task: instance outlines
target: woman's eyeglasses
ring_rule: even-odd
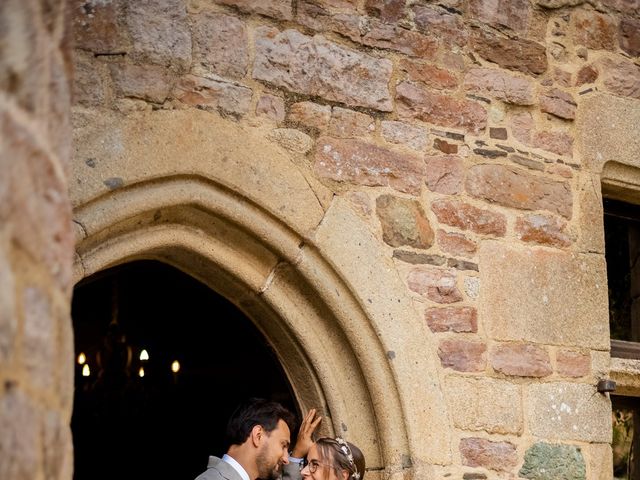
[[[320,465],[325,466],[331,468],[332,466],[328,464],[321,463],[316,460],[314,460],[308,461],[306,458],[299,464],[301,472],[304,468],[308,468],[309,472],[313,474],[314,473],[315,473]]]

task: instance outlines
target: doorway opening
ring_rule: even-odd
[[[137,261],[102,271],[81,281],[75,288],[72,306],[76,359],[74,410],[72,420],[75,457],[75,480],[154,478],[193,478],[206,469],[208,455],[221,456],[226,450],[224,431],[226,420],[240,401],[253,396],[275,399],[295,413],[297,409],[291,387],[273,349],[248,317],[230,302],[190,276],[166,264],[155,261]]]

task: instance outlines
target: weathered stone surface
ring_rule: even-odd
[[[603,256],[574,254],[550,250],[507,247],[496,242],[485,241],[481,244],[479,263],[482,267],[480,277],[482,284],[479,315],[484,321],[491,339],[506,341],[521,341],[552,345],[563,345],[599,349],[605,349],[609,346],[606,270]]]
[[[50,389],[53,385],[56,363],[56,320],[52,315],[52,311],[48,294],[39,287],[32,286],[25,289],[21,299],[24,312],[24,329],[22,349],[25,353],[23,361],[29,373],[33,386],[42,389]]]
[[[93,57],[84,55],[79,51],[74,57],[74,69],[73,98],[75,103],[84,106],[99,106],[103,104],[105,100],[105,83],[101,75],[100,65],[95,64],[91,59]]]
[[[482,57],[487,60],[497,64],[504,68],[519,71],[527,74],[536,75],[543,73],[547,70],[547,63],[546,50],[544,46],[535,42],[529,40],[516,38],[512,39],[490,32],[481,30],[477,30],[472,37],[472,46],[477,53]]]
[[[577,105],[571,94],[558,89],[553,89],[546,92],[540,96],[540,107],[543,112],[547,112],[564,119],[569,119],[571,120],[575,118]]]
[[[454,425],[458,428],[470,431],[485,431],[489,433],[506,434],[521,434],[523,427],[522,386],[505,380],[486,378],[476,378],[456,376],[449,376],[446,381],[447,400],[452,414]]]
[[[515,163],[523,166],[532,170],[541,171],[545,170],[544,164],[538,160],[534,160],[530,158],[519,155],[509,155],[509,159]]]
[[[640,56],[640,20],[638,19],[624,17],[620,19],[619,32],[619,42],[620,48],[632,56],[636,57]]]
[[[571,87],[571,74],[572,73],[555,66],[553,73],[553,79],[558,85],[565,87]]]
[[[426,171],[426,184],[431,191],[446,194],[455,194],[460,193],[463,189],[463,183],[465,170],[462,158],[452,155],[441,155],[437,156],[429,156],[425,157]]]
[[[529,26],[529,21],[531,13],[529,1],[525,0],[470,0],[468,6],[468,13],[473,17],[489,25],[496,27],[506,27],[518,33],[526,33]]]
[[[96,0],[74,0],[69,2],[72,6],[74,40],[76,48],[90,51],[98,54],[123,53],[128,51],[129,45],[126,31],[123,25],[125,1],[115,0],[107,2]]]
[[[292,5],[290,0],[217,0],[219,3],[236,6],[243,11],[251,13],[257,13],[279,19],[290,20],[293,18],[292,9]]]
[[[462,295],[458,288],[457,283],[456,275],[450,271],[442,269],[425,267],[417,267],[412,269],[407,278],[409,287],[413,291],[437,303],[448,304],[457,302],[462,300]]]
[[[2,433],[0,437],[0,450],[3,454],[0,463],[0,476],[4,479],[32,479],[38,477],[40,449],[41,448],[38,409],[31,399],[19,390],[15,384],[7,381],[0,396],[0,429]]]
[[[556,131],[539,131],[534,134],[532,142],[533,146],[559,155],[568,156],[572,156],[573,146],[573,137],[567,133]]]
[[[505,140],[508,138],[508,134],[506,128],[497,127],[493,127],[491,128],[490,129],[490,138],[494,139]]]
[[[381,132],[384,138],[387,142],[405,145],[415,150],[420,151],[424,150],[427,146],[428,137],[426,129],[406,123],[395,121],[381,121]]]
[[[597,80],[599,73],[592,65],[586,65],[579,70],[576,75],[576,79],[575,84],[576,86],[580,86],[587,83],[593,83]]]
[[[512,115],[510,119],[509,124],[513,137],[523,144],[529,145],[531,142],[534,125],[532,115],[528,112],[523,112]]]
[[[464,235],[459,233],[449,232],[442,230],[438,230],[437,235],[437,242],[442,251],[455,255],[459,255],[467,257],[475,254],[477,247],[476,243],[469,239]]]
[[[586,480],[586,466],[583,456],[579,447],[570,445],[554,444],[539,442],[529,448],[525,454],[524,464],[518,474],[520,477],[533,480],[546,480],[550,478],[568,480]]]
[[[591,357],[588,353],[584,353],[573,350],[561,349],[557,351],[556,358],[556,367],[559,374],[566,377],[572,377],[576,378],[585,376],[589,374],[591,369]]]
[[[544,8],[552,9],[556,9],[561,8],[567,6],[574,6],[584,2],[584,0],[534,0],[535,4],[536,4]]]
[[[410,30],[394,25],[386,24],[373,19],[368,19],[368,26],[369,30],[358,38],[351,38],[355,41],[359,41],[366,45],[373,47],[395,50],[405,54],[423,59],[435,59],[437,52],[438,45],[436,39],[431,36],[426,36],[418,32]]]
[[[285,115],[285,109],[284,100],[280,97],[268,94],[264,94],[259,99],[256,106],[256,115],[269,118],[279,124],[284,121]]]
[[[16,293],[15,288],[14,272],[7,255],[8,247],[4,242],[0,244],[0,360],[3,364],[7,365],[13,354],[18,326],[15,297]]]
[[[192,35],[193,47],[193,60],[207,70],[224,77],[241,78],[246,75],[249,61],[247,30],[245,23],[236,17],[215,12],[203,11],[193,17]]]
[[[441,89],[455,89],[458,85],[458,78],[449,71],[431,64],[419,63],[406,59],[402,59],[400,63],[400,68],[406,73],[409,80],[416,82],[421,82],[432,88]]]
[[[485,370],[486,361],[485,357],[486,347],[485,343],[465,340],[444,340],[440,342],[438,353],[441,363],[444,368],[450,368],[457,371],[464,372],[480,372]]]
[[[476,68],[468,71],[464,79],[464,84],[465,90],[490,96],[497,99],[510,103],[520,105],[531,105],[535,102],[534,93],[534,85],[532,81],[526,78],[518,77],[501,70],[482,68]]]
[[[342,138],[346,138],[369,135],[375,131],[375,121],[371,116],[358,112],[338,107],[333,107],[329,123],[328,130],[329,135]]]
[[[191,38],[184,0],[167,0],[160,2],[149,0],[139,0],[127,4],[127,24],[132,43],[132,47],[129,55],[135,61],[150,63],[167,66],[182,72],[187,71],[191,63],[192,46]]]
[[[427,249],[433,244],[434,234],[421,206],[417,201],[389,195],[382,195],[376,199],[376,210],[382,226],[383,234],[383,240],[388,244],[395,247],[404,246],[411,246],[416,248]]]
[[[442,126],[460,128],[469,132],[478,133],[486,127],[487,115],[486,110],[478,103],[470,100],[462,99],[430,91],[410,82],[402,82],[397,86],[396,91],[397,108],[399,116],[404,119],[416,119]]]
[[[477,277],[466,277],[464,280],[464,290],[466,295],[472,300],[477,300],[479,296],[480,288],[480,279]]]
[[[509,471],[517,465],[518,459],[515,445],[509,442],[495,442],[481,438],[465,438],[461,440],[459,448],[462,456],[462,461],[464,465],[475,467],[483,467],[491,470],[502,471]]]
[[[633,98],[640,99],[640,66],[636,65],[631,61],[624,59],[616,60],[607,58],[598,62],[598,69],[601,73],[601,78],[603,83],[607,90],[614,94]]]
[[[475,308],[471,307],[446,307],[444,308],[430,308],[425,311],[425,319],[432,332],[466,332],[477,333],[477,312]]]
[[[438,150],[446,154],[458,154],[458,145],[456,144],[450,143],[444,140],[439,138],[434,139],[433,147]]]
[[[530,344],[507,344],[497,345],[492,348],[490,355],[490,362],[494,370],[507,375],[527,377],[544,377],[550,375],[552,372],[549,355],[546,349]]]
[[[547,167],[547,172],[553,174],[558,175],[565,178],[570,179],[573,177],[573,169],[566,165],[557,163],[551,165]]]
[[[493,164],[474,165],[469,169],[464,187],[470,195],[510,207],[528,210],[534,210],[543,209],[558,213],[568,218],[572,217],[572,197],[571,188],[568,183],[550,180],[543,177],[533,175],[522,169]]]
[[[404,17],[406,0],[366,0],[365,5],[365,10],[371,15],[380,18],[383,22],[390,23],[394,23]]]
[[[269,133],[269,138],[274,140],[286,149],[298,153],[307,154],[313,147],[313,139],[306,134],[296,129],[284,128],[278,128]]]
[[[564,231],[566,227],[566,222],[560,218],[537,214],[531,214],[517,219],[515,230],[519,238],[526,242],[530,242],[558,247],[568,247],[572,242],[568,234]]]
[[[146,65],[142,66],[130,64],[111,64],[109,66],[116,93],[121,96],[131,97],[143,99],[155,103],[163,103],[171,91],[175,79],[165,68],[153,65]]]
[[[384,59],[379,59],[351,50],[346,49],[326,40],[322,36],[310,37],[301,34],[294,30],[279,31],[268,27],[261,27],[256,30],[256,57],[253,70],[253,77],[295,92],[320,96],[326,99],[343,102],[350,105],[368,107],[384,111],[392,111],[392,104],[388,86],[392,69],[391,61]]]
[[[455,268],[459,270],[465,270],[478,272],[479,268],[478,264],[464,260],[452,258],[447,259],[447,266],[450,267]]]
[[[249,111],[252,94],[252,92],[249,88],[231,83],[218,81],[192,75],[185,75],[179,80],[174,89],[173,96],[180,101],[186,104],[209,110],[216,110],[220,109],[224,112],[242,116]]]
[[[417,265],[427,265],[442,266],[446,264],[447,259],[440,255],[428,254],[402,250],[394,250],[393,257],[406,263]]]
[[[323,105],[319,105],[312,102],[298,102],[291,106],[287,115],[287,120],[299,123],[306,126],[316,128],[322,131],[327,130],[331,115],[331,107]]]
[[[571,13],[571,20],[574,42],[578,45],[582,45],[591,49],[600,49],[613,50],[616,45],[616,26],[613,17],[608,15],[585,9],[578,9]]]
[[[439,221],[439,222],[466,230],[470,230],[476,233],[500,236],[504,236],[506,231],[506,220],[504,215],[487,210],[483,210],[462,202],[442,199],[432,202],[432,209]]]
[[[460,16],[451,13],[446,10],[437,7],[417,4],[411,7],[413,12],[416,25],[419,30],[439,38],[442,43],[446,45],[452,43],[461,47],[467,44],[467,31]]]
[[[417,195],[420,191],[425,169],[423,160],[415,156],[396,152],[357,140],[346,139],[342,140],[323,137],[318,140],[317,145],[314,168],[317,175],[321,177],[337,181],[372,186],[390,186],[396,190]]]

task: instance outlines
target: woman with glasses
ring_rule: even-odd
[[[339,437],[333,438],[325,437],[313,442],[312,435],[322,419],[317,415],[315,410],[311,409],[303,420],[289,464],[285,465],[283,479],[288,480],[339,480],[363,480],[365,469],[365,458],[359,448]]]

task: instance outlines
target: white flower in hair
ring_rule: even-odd
[[[340,437],[336,437],[335,440],[339,445],[341,450],[345,455],[348,459],[354,471],[350,477],[354,480],[360,480],[360,475],[355,464],[353,455],[351,450],[346,441]]]

